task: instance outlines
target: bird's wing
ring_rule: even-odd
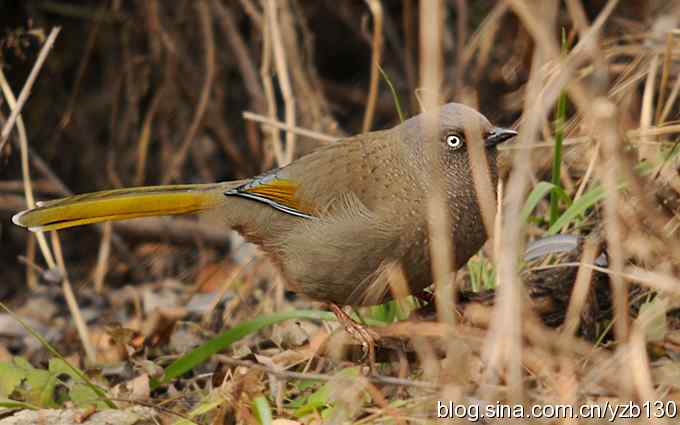
[[[346,205],[341,201],[351,195],[372,212],[380,205],[385,206],[394,200],[400,186],[396,185],[394,179],[398,177],[399,163],[400,159],[397,152],[389,147],[390,141],[386,136],[386,132],[374,132],[363,136],[346,139],[324,147],[295,161],[289,165],[269,172],[253,179],[241,186],[227,192],[226,196],[239,196],[263,203],[283,212],[303,218],[308,218],[333,215]]]
[[[282,168],[263,175],[259,176],[240,186],[225,192],[225,196],[236,196],[249,199],[266,204],[276,209],[289,214],[303,218],[312,218],[314,213],[314,207],[307,202],[305,202],[297,195],[300,183],[297,181],[286,178],[279,175]]]

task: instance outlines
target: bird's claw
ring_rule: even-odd
[[[377,334],[369,328],[355,321],[336,304],[331,304],[331,309],[343,326],[346,332],[354,339],[361,344],[363,354],[361,361],[367,361],[371,372],[375,370],[375,349],[376,341],[380,338]]]

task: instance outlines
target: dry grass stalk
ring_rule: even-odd
[[[195,3],[200,22],[205,52],[205,76],[197,104],[191,121],[178,151],[174,156],[167,172],[162,179],[162,184],[167,184],[179,176],[182,166],[186,160],[190,147],[196,136],[207,108],[211,93],[215,77],[215,45],[212,19],[209,6],[206,0],[200,0]]]
[[[267,17],[268,33],[271,38],[272,53],[274,59],[274,63],[285,105],[285,122],[290,127],[295,127],[296,123],[296,106],[289,75],[286,54],[284,50],[277,9],[281,5],[273,0],[264,0],[265,17]],[[285,150],[282,150],[278,166],[284,166],[291,162],[295,154],[296,135],[291,132],[286,132],[286,145]]]
[[[98,293],[102,293],[104,286],[104,281],[108,271],[111,247],[112,229],[112,223],[109,222],[102,225],[103,230],[98,253],[97,262],[93,274],[93,278],[95,290]]]
[[[28,141],[25,126],[19,110],[19,105],[15,98],[11,88],[6,79],[1,67],[0,68],[0,87],[7,103],[12,110],[16,112],[16,123],[19,139],[21,157],[22,177],[27,206],[32,207],[36,205],[33,193],[29,168],[28,151]],[[56,268],[56,263],[42,231],[35,234],[42,254],[50,269]],[[51,32],[52,40],[52,44],[60,29],[57,28]],[[33,66],[36,70],[34,80],[40,66]],[[8,131],[8,137],[11,127],[7,127],[10,121],[5,124]],[[45,55],[49,52],[49,48],[43,50]],[[31,90],[26,90],[26,97]]]
[[[428,216],[428,230],[430,237],[430,253],[432,260],[432,272],[437,294],[437,309],[440,319],[444,323],[453,324],[455,320],[454,287],[455,277],[451,276],[454,254],[453,247],[449,238],[450,218],[441,212],[446,210],[445,188],[440,185],[433,190],[427,206]],[[442,2],[438,0],[431,0],[420,3],[420,64],[421,86],[423,90],[423,109],[427,111],[435,109],[440,103],[439,97],[442,74]],[[424,124],[426,131],[436,132],[440,123],[431,121]],[[439,157],[438,145],[432,144],[434,158]],[[438,182],[445,181],[444,177],[435,175],[433,181]]]
[[[368,96],[362,129],[364,133],[370,131],[372,125],[375,109],[378,91],[379,76],[379,69],[381,60],[383,40],[383,10],[380,0],[365,0],[373,17],[372,55],[370,81]]]
[[[71,315],[74,322],[89,364],[93,366],[97,364],[96,351],[90,338],[88,328],[83,318],[74,293],[66,270],[59,238],[58,232],[51,232],[52,247],[58,262],[58,267],[61,274],[62,286],[62,290]]]
[[[47,57],[61,29],[58,27],[52,29],[48,37],[43,45],[39,54],[20,93],[18,98],[15,102],[15,106],[13,106],[9,117],[2,129],[0,133],[0,151],[2,151],[25,103],[26,102],[43,64]]]
[[[588,297],[591,292],[591,282],[593,274],[593,270],[584,264],[593,264],[598,253],[598,247],[599,241],[593,238],[588,238],[584,244],[582,259],[582,263],[579,268],[572,292],[563,327],[562,332],[568,335],[575,335],[578,328],[580,319]]]
[[[500,371],[507,367],[506,379],[511,400],[518,402],[524,399],[521,360],[522,356],[521,323],[522,303],[521,286],[515,259],[521,251],[521,226],[519,215],[526,186],[529,182],[528,151],[517,150],[513,159],[513,171],[508,182],[507,196],[503,230],[500,235],[502,255],[497,256],[498,301],[494,311],[494,323],[489,331],[483,355],[486,365],[484,384],[495,384]],[[540,70],[546,55],[539,48],[534,55],[525,103],[525,113],[527,117],[520,127],[519,145],[526,145],[532,135],[536,134],[542,123],[544,112],[539,99]],[[551,16],[550,10],[544,7],[545,17]]]
[[[291,127],[284,123],[249,111],[244,111],[242,115],[244,119],[254,121],[260,123],[265,124],[265,127],[269,127],[273,129],[279,129],[295,133],[299,135],[325,143],[336,142],[338,138],[315,131],[299,127]]]

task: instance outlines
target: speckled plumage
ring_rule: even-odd
[[[318,300],[342,304],[366,305],[380,303],[390,297],[388,278],[395,265],[402,267],[412,292],[419,292],[430,284],[430,256],[426,204],[435,186],[445,189],[456,267],[460,267],[479,249],[486,239],[470,166],[467,143],[484,143],[492,185],[496,184],[496,144],[514,136],[515,132],[494,127],[478,112],[463,105],[450,103],[434,111],[416,116],[391,129],[364,134],[339,141],[298,159],[289,165],[249,180],[213,184],[130,189],[100,192],[50,202],[41,207],[18,214],[14,219],[15,223],[36,230],[56,229],[101,221],[152,215],[177,214],[210,210],[224,222],[264,249],[280,268],[290,289]],[[481,131],[480,137],[465,141],[465,134],[471,131]],[[443,184],[435,185],[443,177]]]

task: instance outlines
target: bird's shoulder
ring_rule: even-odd
[[[299,183],[298,194],[300,198],[311,202],[321,209],[327,208],[342,197],[351,194],[370,210],[374,210],[376,206],[392,197],[393,193],[401,186],[400,176],[405,174],[405,162],[403,156],[390,131],[386,130],[362,135],[342,140],[334,145],[326,146],[297,160],[279,171],[278,175]]]

